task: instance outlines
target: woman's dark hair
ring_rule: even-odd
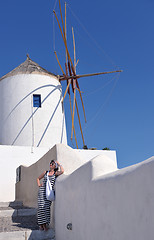
[[[55,163],[55,160],[51,160],[50,163],[50,164]],[[58,169],[58,168],[57,166],[54,170],[55,173]]]

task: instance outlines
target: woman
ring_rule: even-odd
[[[38,197],[38,224],[40,228],[40,230],[44,230],[47,231],[48,229],[47,225],[51,224],[50,223],[50,211],[51,201],[47,200],[46,197],[46,191],[47,173],[49,178],[49,179],[54,190],[54,186],[56,177],[64,173],[64,169],[63,169],[62,165],[60,165],[58,161],[51,160],[50,163],[50,168],[49,172],[47,171],[43,172],[37,179],[37,183],[39,188]],[[41,185],[40,181],[44,177],[43,182]],[[58,169],[59,166],[59,171]]]

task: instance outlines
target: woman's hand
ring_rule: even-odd
[[[37,179],[37,183],[38,187],[39,187],[43,186],[42,182],[41,184],[40,181],[44,176],[46,172],[45,170],[44,173],[41,174]]]
[[[62,165],[57,161],[56,162],[58,167],[60,167],[60,170],[56,171],[55,175],[56,173],[56,176],[58,176],[64,173],[64,169]]]
[[[61,164],[57,161],[54,161],[56,162],[59,167],[60,165]]]

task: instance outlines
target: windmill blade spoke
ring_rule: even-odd
[[[74,89],[74,94],[73,107],[72,120],[72,126],[71,137],[71,141],[73,137],[73,135],[74,121],[75,107],[75,105],[76,93],[76,89]]]
[[[63,103],[64,100],[66,95],[69,90],[69,85],[70,87],[71,80],[68,80],[68,83],[66,88],[65,93],[61,102]]]
[[[63,30],[63,33],[66,40],[64,25],[63,16],[62,17],[61,5],[60,0],[59,1],[59,6],[61,18]]]
[[[70,63],[68,60],[68,67],[70,76],[72,76],[72,73]],[[72,79],[71,83],[72,87],[72,91],[74,92],[74,79]]]
[[[74,131],[74,135],[77,149],[78,149],[78,145],[76,136],[75,127],[75,125],[73,129]],[[69,93],[69,100],[70,106],[71,116],[72,118],[72,110],[71,97]]]
[[[68,77],[68,70],[66,62],[65,65],[66,74]],[[70,94],[70,88],[68,88],[68,94]],[[72,80],[67,80],[67,86],[69,82],[69,81],[72,82],[70,81]]]
[[[86,123],[86,119],[85,110],[82,97],[79,85],[77,78],[76,81],[75,79],[77,87],[79,90],[79,92],[82,105],[84,115],[85,121]],[[73,74],[76,75],[74,68],[72,67]]]
[[[54,53],[55,55],[60,68],[64,76],[66,76],[59,61],[56,51],[54,51]]]
[[[94,76],[106,74],[115,73],[122,72],[122,70],[118,70],[114,71],[105,72],[95,73],[89,74],[75,75],[70,77],[70,79],[76,79],[86,77]],[[63,81],[61,80],[66,80],[67,78],[62,77],[64,76],[60,76],[60,80]]]
[[[76,83],[77,87],[79,90],[80,97],[82,105],[84,115],[85,123],[87,122],[86,117],[84,105],[82,96],[79,85],[78,80],[76,80]]]
[[[74,68],[76,74],[76,55],[75,44],[75,40],[73,26],[72,28],[72,32],[73,40],[74,54]]]
[[[76,90],[80,91],[82,93],[84,92],[79,90],[81,89],[76,88]]]
[[[67,33],[66,20],[66,1],[65,4],[65,34],[66,44],[67,42]],[[67,62],[67,50],[66,52],[66,64]]]
[[[72,119],[72,110],[71,97],[70,92],[68,87],[69,101],[70,107],[71,117]],[[75,140],[77,149],[78,149],[78,145],[76,136],[75,127],[74,125],[74,128],[73,128]],[[68,76],[68,70],[67,65],[65,62],[66,75]],[[71,79],[70,82],[71,84]],[[68,81],[68,80],[67,79],[67,81]]]
[[[81,133],[83,144],[84,147],[85,143],[82,129],[81,124],[79,113],[77,102],[76,98],[75,100],[77,112],[79,123]]]
[[[79,59],[78,59],[75,65],[75,69],[79,61]]]
[[[63,40],[66,50],[68,58],[71,63],[72,67],[73,65],[73,64],[69,53],[66,40],[61,28],[58,18],[54,9],[53,12],[55,16],[60,30]]]

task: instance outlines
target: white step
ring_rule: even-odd
[[[21,216],[29,216],[36,215],[37,213],[37,209],[33,208],[31,209],[17,209],[13,210],[15,209],[5,210],[0,210],[0,217],[9,217],[14,216],[12,217]]]
[[[9,240],[55,240],[55,235],[53,229],[49,229],[48,231],[33,230],[23,231],[6,232],[1,232],[0,235],[0,240],[6,240],[4,239]]]
[[[0,208],[5,207],[22,207],[23,206],[23,202],[19,201],[16,201],[12,202],[0,202]]]

